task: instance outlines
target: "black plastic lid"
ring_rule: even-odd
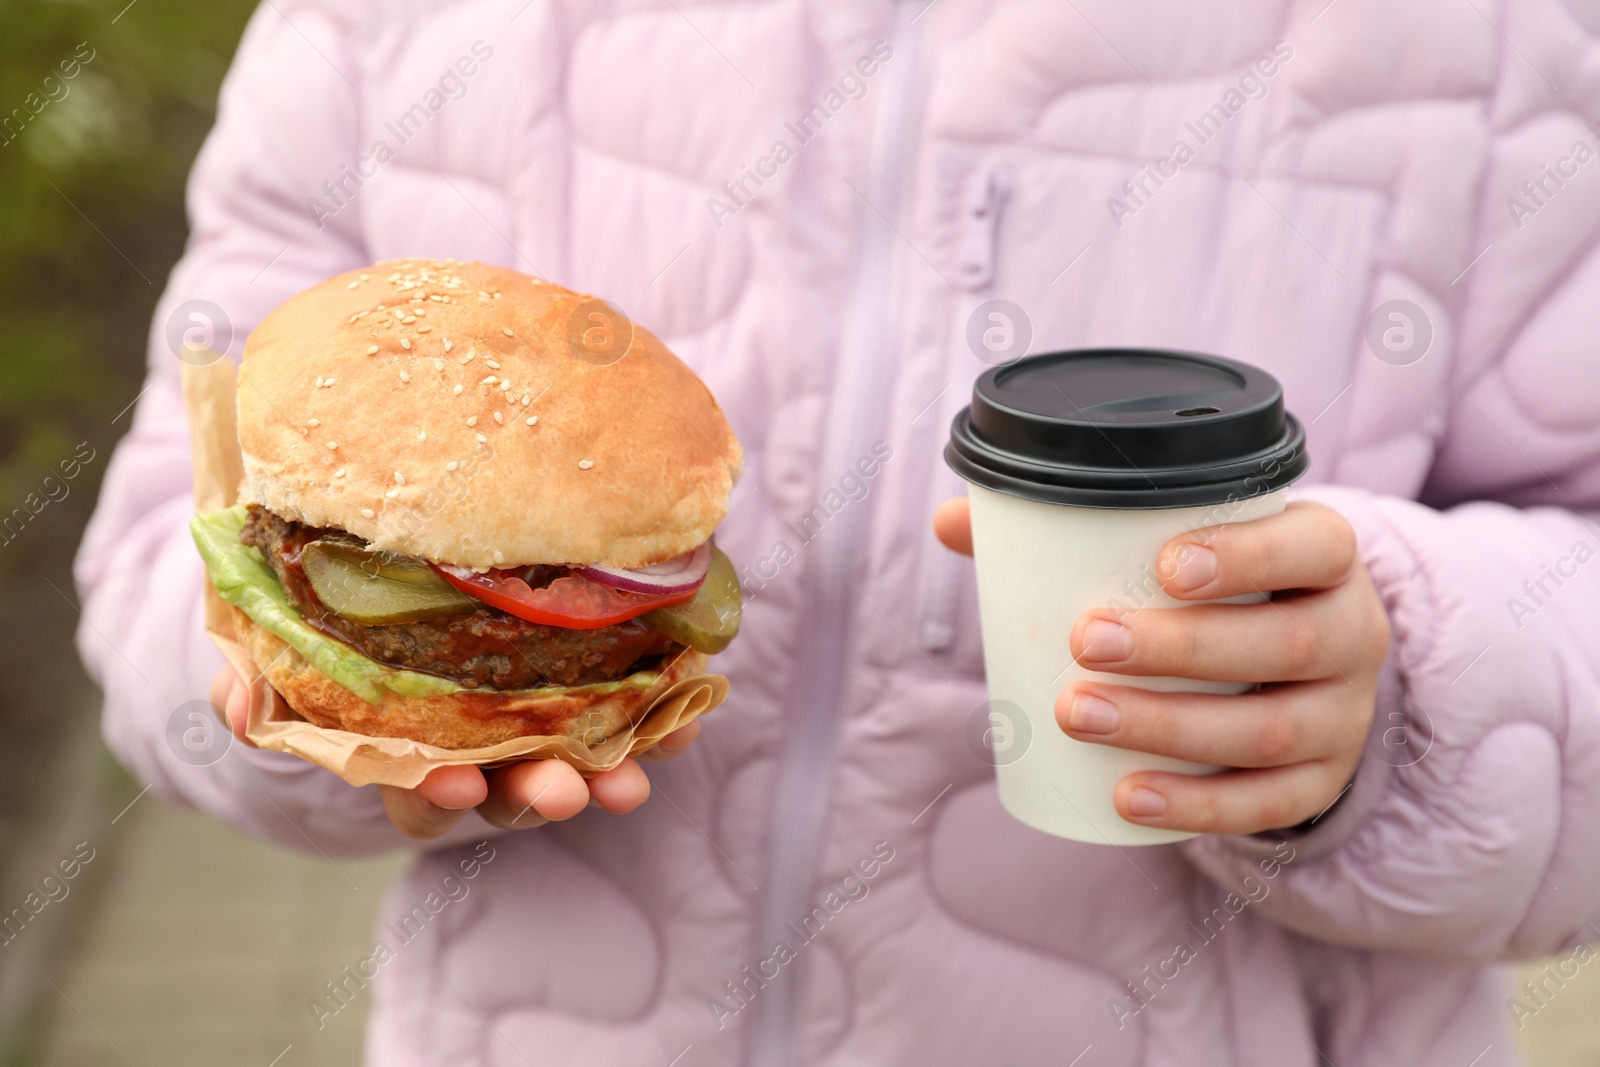
[[[945,456],[951,467],[968,481],[1002,493],[1041,502],[1099,508],[1146,509],[1208,505],[1260,495],[1285,486],[1303,474],[1308,464],[1303,427],[1284,407],[1281,385],[1270,373],[1239,362],[1202,354],[1148,349],[1085,349],[1035,355],[986,371],[974,385],[972,404],[957,415]]]

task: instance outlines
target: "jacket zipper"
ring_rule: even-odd
[[[769,852],[758,944],[765,953],[779,942],[795,943],[790,923],[810,912],[817,869],[823,849],[839,735],[842,729],[850,648],[849,629],[859,599],[851,583],[868,541],[875,495],[840,513],[814,545],[803,597],[797,653],[781,710],[783,735],[769,821]],[[839,353],[820,481],[824,482],[870,452],[887,390],[886,369],[895,339],[890,335],[890,299],[899,238],[888,222],[899,216],[904,184],[914,153],[920,33],[912,0],[896,0],[890,58],[871,134],[861,216],[865,222],[852,297]],[[752,1067],[794,1067],[798,1054],[795,1041],[799,966],[786,968],[755,998],[745,1060]]]
[[[967,347],[967,322],[981,304],[979,293],[992,284],[995,268],[995,244],[1000,213],[1010,185],[1006,175],[997,165],[989,162],[969,175],[962,198],[956,279],[963,289],[952,334],[948,366],[952,381],[960,384],[940,399],[937,412],[941,429],[966,401],[968,378],[976,356]],[[930,652],[944,652],[954,642],[959,586],[966,563],[959,556],[935,546],[924,553],[922,611],[917,633],[920,644]],[[928,514],[944,499],[965,494],[965,484],[941,462],[932,479],[933,499],[929,501]]]

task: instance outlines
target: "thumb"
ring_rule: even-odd
[[[214,677],[210,687],[209,700],[221,719],[240,742],[256,747],[245,735],[250,708],[257,695],[247,683],[229,666],[223,666]]]
[[[933,517],[933,528],[938,539],[950,550],[969,556],[973,553],[970,520],[970,506],[967,498],[960,497],[946,500],[938,506]]]

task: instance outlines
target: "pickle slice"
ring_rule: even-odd
[[[642,621],[680,643],[706,654],[715,654],[724,650],[737,634],[741,621],[742,597],[735,570],[730,560],[714,545],[706,579],[694,597],[683,604],[654,610],[641,616]]]
[[[329,610],[352,621],[366,625],[399,624],[470,612],[481,606],[481,602],[455,589],[423,561],[366,549],[336,540],[320,539],[303,546],[300,562],[317,596]]]

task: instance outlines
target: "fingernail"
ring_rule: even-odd
[[[1163,795],[1153,790],[1138,786],[1129,793],[1128,807],[1130,812],[1134,817],[1150,818],[1162,815],[1167,810],[1167,801]]]
[[[1095,618],[1086,625],[1083,633],[1084,645],[1083,658],[1104,662],[1120,661],[1130,657],[1132,650],[1132,636],[1128,629],[1120,623],[1104,618]]]
[[[1180,547],[1176,553],[1176,567],[1172,584],[1181,591],[1191,591],[1201,588],[1215,580],[1218,570],[1216,554],[1205,546],[1189,543]]]
[[[1108,734],[1113,732],[1118,724],[1118,712],[1114,705],[1100,697],[1086,693],[1079,693],[1074,698],[1069,715],[1069,725],[1073,731],[1092,734]]]

